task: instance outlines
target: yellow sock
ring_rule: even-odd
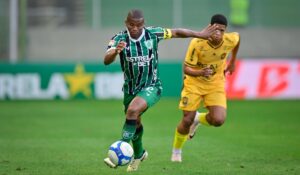
[[[184,135],[179,133],[177,130],[177,128],[176,128],[174,140],[173,144],[173,148],[177,149],[181,149],[186,141],[188,136],[188,134]]]
[[[206,119],[206,114],[208,113],[199,113],[199,114],[198,118],[200,123],[207,126],[211,126],[210,125]]]

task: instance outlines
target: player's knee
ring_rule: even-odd
[[[127,118],[136,119],[138,118],[139,114],[140,113],[138,108],[133,106],[130,106],[127,110]]]
[[[226,116],[225,115],[224,113],[223,115],[219,115],[212,117],[212,121],[211,122],[213,123],[210,123],[214,126],[218,127],[223,125],[225,121]]]
[[[213,121],[213,125],[217,127],[222,126],[224,124],[225,120],[223,119],[216,119]]]

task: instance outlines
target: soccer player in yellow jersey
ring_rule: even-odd
[[[239,48],[240,40],[239,34],[235,32],[229,33],[225,33],[227,26],[227,21],[226,17],[220,14],[217,14],[211,17],[211,24],[216,24],[218,28],[209,40],[194,38],[191,42],[187,51],[184,64],[184,85],[181,94],[181,98],[179,107],[183,112],[183,117],[176,129],[173,146],[171,161],[176,162],[181,162],[182,160],[181,154],[183,146],[187,139],[193,137],[198,126],[200,125],[213,126],[217,127],[222,125],[224,123],[226,116],[226,109],[225,76],[228,71],[231,75],[234,70],[237,52]],[[208,111],[207,113],[199,113],[196,111],[200,108],[201,101]],[[226,65],[226,59],[230,53],[232,51],[230,61]]]

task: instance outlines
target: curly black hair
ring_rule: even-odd
[[[216,14],[212,16],[211,19],[211,24],[216,24],[214,23],[218,24],[221,24],[227,26],[227,20],[225,16],[221,14]]]

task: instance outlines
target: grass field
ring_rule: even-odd
[[[219,128],[207,127],[200,128],[194,140],[187,142],[184,148],[183,163],[171,163],[170,158],[173,135],[176,126],[181,117],[181,113],[177,108],[177,99],[171,98],[163,98],[160,102],[146,113],[143,117],[145,131],[144,144],[149,153],[149,159],[142,164],[138,172],[131,174],[150,175],[163,175],[222,174],[234,175],[250,174],[248,175],[300,174],[300,100],[282,101],[229,101],[228,108],[228,117],[225,125]],[[125,174],[126,167],[120,167],[116,169],[111,169],[105,166],[103,162],[110,144],[120,138],[121,130],[124,120],[122,102],[115,100],[106,101],[84,100],[75,100],[73,101],[14,101],[0,102],[0,175],[55,175],[59,174],[72,175],[87,175],[94,174],[102,175]]]

